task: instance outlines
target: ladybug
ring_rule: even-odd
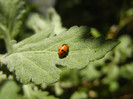
[[[66,44],[64,44],[60,46],[58,50],[59,59],[60,58],[65,58],[68,54],[69,50],[69,46]]]

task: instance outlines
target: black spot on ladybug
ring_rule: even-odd
[[[69,48],[67,44],[63,44],[59,47],[58,54],[60,59],[61,59],[65,58],[68,54],[69,50]]]
[[[64,53],[67,53],[63,50],[60,50]]]

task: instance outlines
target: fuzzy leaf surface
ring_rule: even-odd
[[[32,81],[37,84],[44,82],[48,83],[52,83],[58,80],[59,79],[59,75],[61,71],[56,65],[66,66],[71,69],[75,68],[79,69],[83,68],[87,65],[89,61],[93,61],[101,58],[119,43],[117,40],[106,40],[100,37],[95,39],[91,38],[84,40],[83,37],[88,31],[89,29],[86,27],[79,27],[75,26],[57,36],[48,38],[40,39],[35,39],[34,40],[35,36],[31,36],[29,40],[25,41],[25,40],[18,43],[13,46],[14,53],[11,54],[6,57],[2,60],[2,63],[7,64],[10,71],[15,71],[18,80],[20,80],[24,83],[28,83],[28,82]],[[62,59],[59,58],[57,53],[58,49],[62,44],[68,44],[69,48],[69,52],[67,57]],[[40,33],[35,35],[40,35],[44,36]],[[37,41],[37,42],[34,41],[38,40]]]
[[[47,16],[45,18],[37,13],[32,13],[29,17],[27,22],[27,26],[35,31],[35,33],[39,33],[50,27],[54,29],[53,30],[52,34],[49,35],[50,37],[56,35],[60,34],[61,32],[66,31],[66,27],[65,29],[62,25],[61,19],[57,12],[56,12],[54,8],[49,8],[47,11]]]
[[[0,0],[0,33],[1,31],[4,35],[5,32],[9,32],[7,33],[10,34],[10,35],[13,39],[20,31],[20,29],[22,25],[22,19],[23,19],[26,12],[25,5],[25,4],[24,0]]]

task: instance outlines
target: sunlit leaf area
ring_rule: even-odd
[[[133,0],[109,0],[111,1],[103,0],[0,0],[0,99],[133,99],[133,34]]]

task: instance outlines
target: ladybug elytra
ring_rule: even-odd
[[[69,46],[66,44],[64,44],[60,46],[58,50],[59,59],[60,58],[65,58],[68,54],[69,50]]]

